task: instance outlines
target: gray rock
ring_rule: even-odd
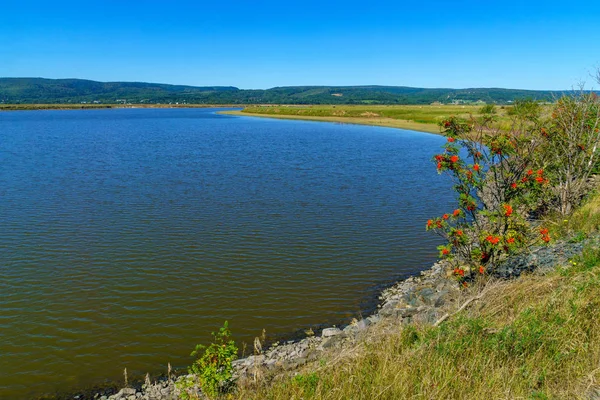
[[[433,303],[431,304],[435,307],[439,307],[438,308],[442,306],[446,303],[446,299],[449,295],[449,291],[447,290],[441,290],[432,297]]]
[[[596,239],[592,237],[582,242],[575,243],[565,242],[559,242],[551,246],[532,249],[531,252],[513,256],[498,265],[492,273],[497,277],[507,279],[517,277],[526,272],[531,272],[537,270],[543,273],[553,269],[560,265],[565,265],[569,259],[581,253],[585,244],[593,244]]]
[[[404,318],[409,317],[411,317],[418,313],[419,309],[416,307],[407,307],[409,308],[405,308],[399,311],[400,316]]]
[[[432,296],[435,293],[433,289],[428,287],[426,287],[417,291],[417,295],[423,298],[427,298]]]
[[[343,329],[343,333],[349,336],[353,336],[357,334],[358,333],[358,329],[356,325],[352,324],[347,326]]]
[[[396,307],[399,303],[399,300],[389,300],[380,308],[383,310],[388,309],[392,309]]]
[[[396,316],[397,314],[397,306],[399,303],[399,301],[391,300],[393,301],[386,302],[379,311],[379,315],[383,316],[384,317]]]
[[[337,335],[328,338],[324,340],[321,346],[323,349],[335,347],[339,346],[344,340],[345,339],[345,335]]]
[[[404,296],[404,301],[409,305],[415,307],[422,305],[423,305],[423,301],[412,291],[407,293]]]
[[[371,326],[371,321],[370,321],[367,319],[361,319],[363,320],[359,320],[356,324],[356,326],[360,332],[361,331],[367,329],[370,324]]]
[[[342,334],[342,331],[338,328],[327,328],[322,330],[322,338],[327,338],[335,336]]]
[[[432,308],[424,311],[421,311],[413,317],[413,322],[416,322],[424,324],[428,324],[432,325],[433,324],[437,321],[439,317],[438,314],[439,314],[437,310]]]

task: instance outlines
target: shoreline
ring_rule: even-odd
[[[376,307],[371,313],[344,325],[319,324],[323,329],[301,336],[292,334],[274,343],[262,343],[264,351],[237,359],[233,363],[235,379],[245,383],[258,377],[275,376],[292,372],[305,365],[321,358],[331,351],[341,352],[371,339],[377,329],[397,329],[401,326],[416,324],[434,325],[442,320],[464,300],[464,294],[457,281],[447,274],[448,269],[446,262],[442,260],[419,272],[383,286],[376,296]],[[169,376],[163,372],[155,377],[152,382],[148,379],[144,382],[137,376],[127,388],[115,382],[107,383],[105,387],[97,386],[78,390],[64,391],[42,399],[64,400],[69,399],[123,400],[127,399],[158,400],[171,400],[180,393],[176,383],[194,378],[184,370],[175,371]],[[568,259],[582,252],[585,243],[600,246],[600,234],[576,244],[568,241],[558,242],[551,246],[534,248],[531,252],[521,253],[507,259],[501,264],[493,278],[507,281],[518,277],[524,273],[534,273],[545,274],[559,265],[565,265]]]
[[[306,333],[309,329],[319,336],[323,330],[333,327],[347,327],[361,315],[361,319],[366,319],[378,313],[383,304],[382,297],[389,290],[428,271],[433,268],[430,264],[423,263],[423,269],[410,273],[401,274],[375,285],[360,303],[364,305],[356,317],[314,323],[309,327],[292,327],[289,331],[271,336],[267,336],[261,344],[266,351],[288,346],[302,342],[311,337]],[[107,399],[114,400],[111,396],[117,394],[123,385],[122,381],[110,378],[103,383],[93,383],[89,385],[37,396],[35,400],[69,400],[75,398],[79,400],[93,399],[97,400],[106,395]],[[173,366],[170,378],[165,370],[152,374],[148,372],[152,378],[153,385],[160,385],[170,380],[176,381],[187,375],[187,366]],[[129,388],[135,388],[141,390],[145,383],[143,375],[129,377]],[[238,358],[237,361],[253,357],[252,352]],[[159,400],[172,399],[167,397],[158,397]]]
[[[243,108],[245,105],[215,104],[132,104],[48,104],[0,104],[0,112],[7,111],[30,111],[53,110],[65,110],[110,109],[150,109],[193,108]]]
[[[333,348],[342,348],[368,337],[370,328],[399,319],[405,324],[416,322],[425,323],[435,315],[441,314],[441,306],[447,303],[449,292],[455,297],[461,289],[456,282],[446,276],[444,262],[437,261],[425,269],[393,280],[378,287],[370,298],[366,315],[337,325],[325,322],[313,325],[314,332],[309,333],[301,327],[261,343],[264,350],[259,354],[249,354],[233,361],[234,377],[241,380],[253,379],[255,373],[275,375],[295,369],[317,359],[327,351]],[[179,394],[176,383],[190,377],[185,369],[174,369],[170,376],[163,372],[159,374],[151,381],[143,381],[142,377],[133,377],[128,387],[123,387],[116,382],[109,382],[104,387],[97,385],[93,387],[56,393],[51,397],[42,397],[37,400],[64,400],[76,398],[80,400],[124,400],[131,396],[144,400],[169,400],[177,398],[172,396]],[[406,292],[413,296],[409,302],[400,304],[399,300]],[[432,314],[433,309],[440,309]],[[436,287],[442,291],[441,296]]]
[[[294,115],[272,114],[249,113],[241,111],[219,111],[218,114],[225,115],[278,119],[293,120],[299,120],[321,122],[342,123],[358,125],[375,126],[392,128],[410,130],[440,135],[439,127],[435,124],[420,123],[409,120],[403,120],[381,117],[329,117],[307,116]]]
[[[218,111],[217,114],[223,115],[278,119],[336,123],[394,128],[436,134],[440,134],[439,127],[435,124],[415,122],[411,120],[404,120],[385,117],[330,117],[272,114],[249,113],[242,111],[228,110],[226,111]],[[64,104],[0,104],[0,112],[21,111],[64,110],[89,110],[112,109],[164,109],[187,108],[244,108],[246,105],[218,104],[74,104],[70,105]]]

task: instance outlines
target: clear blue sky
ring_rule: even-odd
[[[230,85],[242,88],[263,88],[292,85],[346,85],[369,84],[426,87],[497,87],[539,89],[567,89],[582,79],[591,82],[588,74],[600,64],[600,0],[537,1],[516,0],[444,1],[284,1],[204,1],[152,0],[52,1],[0,0],[0,77],[82,78],[104,81],[140,81],[196,85]]]

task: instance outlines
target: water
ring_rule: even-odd
[[[0,112],[0,398],[19,399],[121,379],[125,366],[130,375],[166,372],[166,365],[185,366],[191,362],[189,354],[195,344],[209,341],[209,333],[228,319],[238,343],[249,343],[265,329],[273,337],[324,323],[346,322],[372,305],[380,285],[425,268],[435,260],[438,238],[424,231],[425,219],[451,210],[449,183],[437,175],[430,159],[443,142],[443,138],[427,134],[384,128],[216,115],[211,109],[123,109],[115,110]]]

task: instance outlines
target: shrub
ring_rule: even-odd
[[[220,393],[229,390],[232,385],[233,368],[232,363],[237,357],[238,349],[234,341],[230,339],[231,333],[228,327],[228,323],[227,320],[217,333],[212,332],[213,342],[208,347],[201,345],[197,345],[191,355],[198,357],[189,369],[189,373],[195,375],[199,381],[202,392],[209,397],[214,398]],[[184,381],[182,389],[185,395],[189,392],[188,387],[193,386],[193,382]]]
[[[595,93],[582,91],[569,96],[564,96],[556,102],[553,108],[551,118],[543,131],[547,138],[547,147],[544,151],[554,183],[553,189],[559,212],[563,215],[570,214],[579,203],[588,189],[588,179],[593,172],[597,170],[600,154],[600,100]]]
[[[527,221],[531,211],[539,207],[549,182],[543,169],[537,167],[537,152],[546,139],[541,134],[536,107],[525,102],[517,103],[520,111],[515,112],[510,129],[502,130],[497,126],[494,106],[489,105],[482,108],[480,117],[465,121],[454,117],[441,122],[442,133],[448,138],[443,153],[433,156],[438,172],[449,174],[455,183],[454,188],[458,194],[458,205],[456,209],[440,217],[428,220],[426,229],[436,231],[449,242],[439,247],[440,257],[452,261],[454,272],[462,281],[478,273],[482,274],[494,268],[503,257],[531,243],[533,238],[547,242],[550,238],[547,229],[541,228],[536,233]]]

